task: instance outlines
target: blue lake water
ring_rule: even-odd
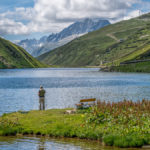
[[[92,69],[81,69],[75,68],[77,69],[28,69],[0,70],[0,114],[12,112],[20,110],[28,111],[29,110],[38,109],[38,92],[40,85],[43,85],[46,90],[46,109],[57,108],[74,107],[76,103],[78,103],[80,99],[85,98],[95,98],[108,101],[119,101],[124,99],[141,100],[144,98],[150,99],[150,74],[126,73],[108,73],[100,72],[98,68]],[[118,148],[106,147],[102,146],[99,142],[93,141],[87,141],[76,139],[56,139],[48,138],[26,137],[0,137],[0,150],[51,150],[49,149],[56,150],[122,150]]]
[[[144,99],[150,99],[150,74],[134,73],[108,73],[100,72],[98,68],[94,68],[90,69],[86,68],[82,69],[77,68],[73,69],[47,69],[12,69],[0,70],[0,114],[7,113],[20,110],[25,110],[25,111],[38,109],[39,103],[37,94],[39,89],[40,85],[43,85],[46,90],[46,109],[57,108],[74,107],[79,100],[83,98],[95,98],[108,101],[119,101],[125,99],[130,99],[135,101]]]

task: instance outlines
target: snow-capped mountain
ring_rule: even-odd
[[[68,27],[64,29],[60,32],[55,34],[54,33],[50,35],[47,37],[45,36],[43,37],[39,40],[33,39],[29,39],[23,40],[17,43],[19,45],[26,49],[30,54],[36,57],[44,53],[61,46],[69,42],[74,39],[87,33],[90,32],[97,30],[105,26],[110,24],[111,23],[107,20],[97,19],[93,19],[88,18],[81,20],[74,23]]]

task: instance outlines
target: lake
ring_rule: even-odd
[[[99,141],[82,140],[78,139],[60,138],[47,138],[29,137],[22,137],[18,138],[14,137],[0,137],[0,150],[139,150],[138,148],[134,148],[126,149],[127,148],[121,149],[119,148],[102,146]],[[140,150],[147,150],[149,149],[144,149],[140,148]]]
[[[150,99],[150,74],[126,73],[108,73],[100,72],[98,68],[70,69],[58,69],[51,68],[49,69],[12,69],[0,70],[0,116],[4,113],[8,113],[20,110],[28,111],[29,110],[37,110],[39,105],[38,100],[38,92],[40,85],[43,85],[46,90],[46,109],[59,108],[74,107],[76,103],[78,103],[80,99],[87,98],[95,98],[108,101],[119,101],[124,99],[133,100],[142,100],[143,98]],[[99,142],[81,140],[77,139],[60,139],[48,138],[26,137],[0,137],[0,150],[51,150],[99,150],[121,150],[118,148],[107,147],[101,146]]]
[[[74,107],[76,103],[78,103],[80,99],[87,98],[96,98],[101,100],[112,101],[119,101],[125,99],[137,101],[135,100],[142,100],[143,98],[150,99],[150,74],[142,73],[116,73],[100,72],[98,68],[83,68],[67,69],[47,68],[45,69],[1,69],[0,72],[0,116],[4,113],[8,113],[20,110],[26,111],[35,109],[34,110],[38,109],[39,105],[38,96],[38,92],[40,85],[43,85],[46,90],[46,109],[59,108]]]

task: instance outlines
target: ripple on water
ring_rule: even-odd
[[[99,69],[95,68],[94,69],[84,68],[57,69],[51,68],[53,69],[3,69],[0,70],[0,114],[12,112],[20,110],[26,111],[36,109],[38,109],[38,95],[37,95],[40,85],[43,85],[46,90],[46,109],[57,108],[74,107],[77,102],[81,99],[86,98],[95,98],[108,101],[108,100],[113,101],[119,101],[125,99],[136,100],[145,98],[150,100],[150,74],[126,73],[108,73],[100,72]]]
[[[27,137],[18,138],[12,137],[0,137],[0,150],[122,150],[121,148],[110,147],[106,147],[101,145],[100,142],[96,141],[85,140],[66,138],[62,139],[48,138]],[[132,149],[123,149],[123,150],[134,150],[139,150],[139,149],[134,149],[130,148]],[[142,150],[141,148],[140,149],[141,150]]]

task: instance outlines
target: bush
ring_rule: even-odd
[[[121,137],[114,140],[114,146],[121,147],[121,148],[125,148],[129,147],[129,143],[128,142],[124,137]]]
[[[113,146],[114,145],[114,141],[116,137],[117,136],[111,135],[107,135],[105,136],[104,136],[103,140],[106,145],[109,146]]]
[[[146,141],[147,141],[145,137],[145,139],[134,135],[121,136],[117,135],[119,136],[113,135],[106,135],[103,139],[105,144],[109,146],[114,146],[123,148],[134,147],[142,147],[145,143],[146,145]]]
[[[5,129],[3,129],[2,134],[2,136],[15,136],[17,133],[17,129],[9,128]]]

